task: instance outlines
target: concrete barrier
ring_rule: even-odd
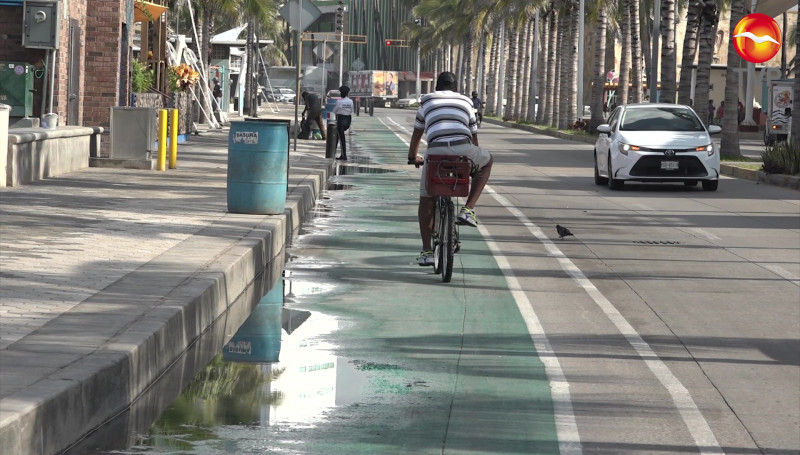
[[[7,135],[8,137],[9,118],[11,107],[4,104],[0,104],[0,161],[2,164],[2,173],[0,176],[0,187],[7,187],[7,167],[8,143]]]
[[[89,167],[89,159],[92,149],[96,147],[97,139],[104,129],[100,127],[63,126],[56,129],[27,128],[11,129],[8,133],[8,142],[6,180],[7,186],[17,186],[27,184],[37,180],[60,175],[84,168]]]

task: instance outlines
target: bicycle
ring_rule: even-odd
[[[426,187],[429,195],[435,197],[434,216],[434,227],[431,241],[434,251],[434,273],[441,274],[443,283],[451,282],[454,256],[460,249],[459,234],[456,219],[456,207],[451,197],[465,197],[469,194],[470,175],[472,163],[466,156],[427,154],[425,158],[426,170]],[[409,160],[409,165],[417,163]]]

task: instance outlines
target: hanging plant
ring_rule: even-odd
[[[171,67],[170,82],[170,86],[171,90],[175,90],[186,91],[199,82],[199,73],[183,62],[182,64]]]

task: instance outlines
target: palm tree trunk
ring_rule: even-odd
[[[557,9],[552,6],[549,15],[549,30],[548,43],[547,66],[546,94],[547,102],[542,104],[545,112],[543,121],[544,125],[555,126],[557,121],[557,115],[556,102],[558,93],[557,91],[556,76],[557,64],[558,26],[559,22]]]
[[[708,113],[710,86],[710,70],[713,59],[715,38],[721,9],[709,2],[700,15],[700,25],[698,35],[698,59],[694,102],[696,107],[695,109],[703,121],[706,125],[710,124],[713,119],[713,112],[710,120]],[[713,106],[715,101],[711,100]]]
[[[620,66],[616,104],[623,105],[628,103],[629,95],[630,68],[631,64],[630,59],[631,38],[630,17],[630,8],[624,8],[623,13],[623,21],[620,28],[622,39]]]
[[[559,66],[558,70],[559,78],[559,94],[556,98],[559,100],[557,126],[560,129],[567,129],[569,118],[567,115],[568,111],[569,98],[568,94],[569,86],[569,73],[572,69],[569,61],[570,51],[570,20],[569,13],[565,11],[563,15],[559,18]]]
[[[489,59],[489,67],[487,73],[486,98],[486,103],[485,107],[487,111],[486,113],[496,114],[497,96],[497,66],[499,34],[499,27],[495,27],[492,32],[492,41]]]
[[[508,120],[512,119],[517,108],[517,89],[518,75],[517,71],[519,58],[519,26],[513,26],[509,31],[509,37],[508,42],[509,48],[507,64],[506,79],[508,82],[508,88],[505,90],[508,94],[507,104],[503,116],[504,120]]]
[[[728,64],[726,72],[725,101],[723,124],[723,129],[720,148],[722,157],[732,157],[737,158],[741,156],[739,143],[738,128],[738,114],[737,110],[738,100],[738,89],[739,85],[737,69],[733,62],[737,62],[741,61],[736,52],[735,48],[732,44],[728,46]],[[744,0],[731,0],[730,19],[730,24],[729,28],[731,31],[744,15]]]
[[[470,94],[475,87],[473,59],[474,45],[474,38],[472,34],[469,34],[465,41],[465,49],[464,53],[465,59],[465,82],[463,86],[465,94]]]
[[[500,25],[498,43],[498,62],[497,66],[498,70],[497,83],[497,96],[495,110],[496,115],[500,116],[504,116],[504,105],[503,103],[506,97],[507,88],[505,84],[506,58],[507,47],[506,30],[505,22],[501,21]]]
[[[533,39],[533,28],[534,24],[533,20],[529,19],[525,21],[522,42],[524,42],[522,63],[520,66],[520,79],[522,86],[522,91],[520,104],[517,119],[528,121],[531,86],[532,88],[531,79],[536,76],[532,74],[532,67],[533,63],[532,59]]]
[[[590,121],[589,129],[592,133],[596,131],[597,126],[605,122],[605,118],[603,114],[604,105],[603,98],[603,92],[605,80],[606,79],[604,66],[606,49],[601,43],[605,43],[608,18],[606,11],[605,3],[601,2],[598,6],[598,15],[595,39],[596,43],[594,57],[593,82],[591,94],[591,111],[592,115]]]
[[[642,101],[643,93],[642,55],[640,35],[640,9],[639,0],[628,0],[630,5],[631,33],[632,77],[632,94],[631,98],[633,103],[639,103]]]
[[[548,46],[550,30],[549,11],[540,22],[542,24],[541,28],[540,35],[535,38],[539,44],[539,56],[538,60],[539,70],[537,75],[538,79],[539,100],[535,115],[535,124],[544,124],[544,118],[545,106],[549,105],[549,93],[547,89],[548,79]]]
[[[676,58],[674,38],[674,30],[675,0],[661,0],[662,4],[661,21],[662,21],[661,34],[661,89],[660,101],[667,103],[674,103],[676,99]],[[730,63],[735,60],[729,60]]]
[[[692,98],[692,69],[698,49],[698,38],[700,22],[700,14],[702,10],[703,4],[702,0],[690,0],[687,12],[687,24],[683,44],[683,48],[680,79],[678,97],[679,104],[689,105]],[[702,116],[703,110],[708,106],[698,103],[694,105],[695,110]]]
[[[800,144],[800,96],[797,94],[800,94],[800,37],[796,36],[796,53],[794,59],[794,81],[793,92],[794,92],[792,109],[793,117],[791,128],[791,140],[797,148]],[[797,21],[795,34],[800,34],[800,10],[796,15]]]
[[[579,13],[579,5],[577,0],[574,0],[569,4],[571,9],[569,17],[570,20],[568,66],[568,93],[567,102],[568,104],[566,114],[568,127],[582,116],[583,112],[583,101],[579,102],[582,106],[578,107],[578,73],[580,70],[578,59],[578,46],[584,44],[579,42],[579,29],[580,23],[583,19]]]

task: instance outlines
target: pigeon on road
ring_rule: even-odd
[[[556,228],[558,234],[560,238],[561,239],[562,239],[567,236],[573,236],[573,235],[569,229],[560,225],[557,225]]]

